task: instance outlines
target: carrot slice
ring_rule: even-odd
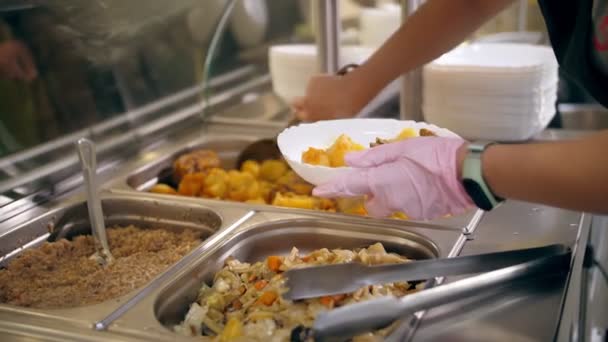
[[[268,306],[272,305],[277,298],[278,298],[278,294],[274,291],[267,291],[263,293],[257,301],[260,305],[261,304]]]
[[[257,290],[261,290],[269,283],[265,280],[258,280],[254,285],[254,286]]]
[[[267,265],[271,271],[278,272],[280,267],[282,264],[281,258],[278,256],[269,256],[267,259]]]
[[[334,303],[334,298],[333,300],[332,296],[325,296],[320,298],[320,303],[326,307],[328,308],[332,308]]]

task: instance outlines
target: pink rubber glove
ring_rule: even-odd
[[[402,212],[412,219],[432,219],[449,214],[460,214],[474,205],[458,178],[457,153],[464,141],[458,138],[420,137],[374,147],[365,151],[346,154],[346,164],[355,168],[349,175],[317,187],[313,190],[313,195],[321,197],[351,197],[367,195],[366,209],[371,216],[385,217],[397,212]]]

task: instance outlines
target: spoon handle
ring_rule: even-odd
[[[97,191],[96,176],[96,154],[94,142],[83,138],[78,140],[77,144],[79,157],[83,171],[83,175],[85,183],[85,189],[87,196],[87,204],[91,226],[97,252],[103,258],[104,262],[108,263],[112,260],[112,256],[110,252],[109,247],[101,204]]]

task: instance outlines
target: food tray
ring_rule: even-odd
[[[163,228],[174,231],[193,229],[201,232],[204,240],[245,215],[246,211],[226,209],[220,210],[195,203],[169,201],[161,199],[129,196],[106,195],[102,197],[102,205],[107,226],[132,224],[141,228]],[[41,216],[7,231],[0,238],[0,252],[1,262],[0,266],[4,265],[27,248],[33,248],[42,244],[47,240],[51,241],[63,237],[68,239],[77,235],[90,234],[90,230],[86,202],[78,200],[57,207]],[[0,304],[0,312],[10,312],[16,314],[41,316],[71,321],[80,321],[90,326],[121,306],[140,290],[136,290],[123,296],[97,304],[71,308],[51,309],[39,309]],[[200,253],[199,249],[206,244],[204,243],[190,253]]]
[[[169,151],[165,150],[156,153],[157,157],[146,161],[138,161],[126,166],[127,172],[117,176],[108,184],[107,188],[119,192],[130,192],[134,191],[145,192],[158,183],[171,184],[172,170],[173,163],[179,156],[197,149],[209,149],[217,152],[222,164],[222,168],[231,169],[235,167],[238,155],[246,146],[259,138],[253,136],[243,135],[238,137],[233,135],[217,135],[186,144],[181,148],[175,148]],[[246,204],[238,202],[218,201],[219,200],[191,197],[204,203],[225,203],[236,204],[236,207],[249,208],[260,210],[269,210],[288,211],[298,213],[312,213],[316,214],[325,212],[301,209],[255,204]],[[462,215],[434,220],[432,224],[460,230],[470,222],[474,211]],[[329,214],[343,217],[358,217],[357,215],[339,214]],[[402,222],[401,220],[387,219],[382,219],[383,221]],[[165,198],[177,198],[172,195],[158,195]]]
[[[197,340],[172,332],[172,326],[179,323],[183,318],[203,282],[209,283],[228,257],[233,256],[245,262],[259,261],[270,255],[287,255],[293,246],[297,247],[302,253],[319,248],[352,248],[363,247],[380,241],[389,252],[395,252],[416,259],[446,257],[460,236],[457,232],[433,230],[433,241],[425,235],[430,230],[415,228],[406,230],[387,227],[360,224],[348,221],[343,221],[305,217],[295,218],[291,215],[263,212],[255,216],[234,234],[203,255],[195,262],[191,264],[165,286],[149,296],[122,317],[119,324],[109,326],[110,331],[123,333],[148,340]]]

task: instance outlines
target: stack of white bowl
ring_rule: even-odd
[[[504,141],[519,141],[526,140],[545,129],[555,114],[555,104],[557,95],[558,65],[552,50],[547,47],[522,44],[474,44],[459,47],[424,67],[423,110],[425,120],[432,123],[449,129],[468,139],[484,139]]]

